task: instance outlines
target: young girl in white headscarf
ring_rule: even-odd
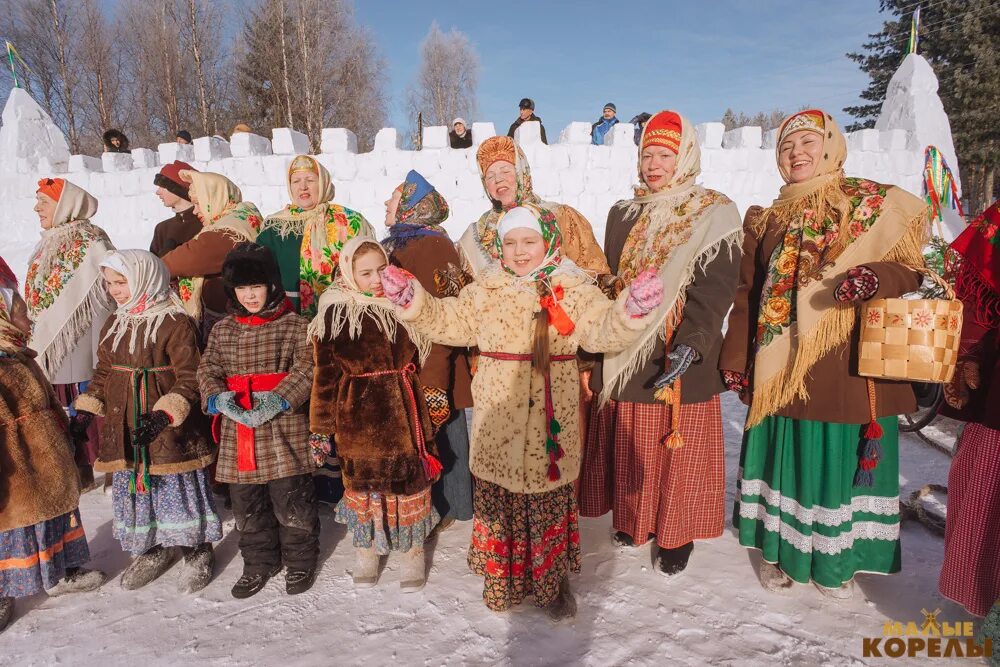
[[[556,620],[575,615],[575,601],[569,589],[569,573],[580,571],[580,548],[575,485],[581,460],[579,405],[580,396],[576,354],[580,347],[596,352],[624,349],[647,325],[646,315],[661,302],[664,287],[654,272],[642,272],[616,302],[608,300],[589,275],[561,254],[561,234],[553,212],[534,205],[521,205],[504,212],[498,219],[495,251],[501,262],[462,290],[458,297],[434,298],[411,275],[392,266],[384,270],[385,293],[398,307],[398,318],[435,343],[454,346],[479,346],[481,356],[472,391],[475,405],[469,467],[476,478],[472,543],[469,552],[470,569],[484,578],[483,600],[491,610],[505,611],[530,596]]]
[[[197,326],[171,288],[169,271],[160,259],[143,249],[110,252],[100,265],[106,287],[118,307],[102,330],[96,374],[85,392],[75,400],[76,410],[104,416],[96,469],[113,476],[114,535],[135,559],[122,575],[121,586],[128,590],[140,588],[161,575],[173,564],[176,546],[183,552],[184,565],[179,584],[181,592],[194,592],[204,587],[211,577],[213,562],[212,542],[221,539],[221,521],[215,510],[207,466],[215,459],[207,421],[197,408],[199,394],[196,375],[200,360]]]

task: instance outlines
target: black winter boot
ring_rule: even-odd
[[[636,546],[634,541],[631,536],[624,532],[620,531],[616,531],[612,537],[614,544],[619,547],[631,548]]]
[[[688,563],[689,558],[693,550],[693,542],[691,542],[673,549],[668,549],[660,548],[657,557],[657,566],[659,573],[665,576],[670,576],[678,574],[686,568]]]
[[[258,573],[250,573],[245,571],[233,587],[231,592],[233,597],[239,599],[245,599],[253,596],[262,590],[270,578],[274,576],[280,572],[282,566],[278,565],[268,572]]]
[[[10,621],[13,615],[14,603],[14,598],[10,597],[0,597],[0,633],[4,630]]]
[[[286,581],[286,593],[290,595],[296,595],[308,591],[312,586],[315,581],[316,573],[316,567],[305,569],[296,569],[288,568],[285,575]]]

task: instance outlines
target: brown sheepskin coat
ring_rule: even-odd
[[[0,356],[0,496],[0,532],[30,526],[65,514],[77,508],[80,494],[80,482],[68,434],[68,421],[51,386],[30,352],[11,356]]]
[[[412,495],[429,487],[417,448],[409,396],[404,383],[414,382],[411,375],[394,374],[368,378],[352,377],[357,374],[403,368],[410,364],[419,364],[417,351],[402,326],[397,327],[395,340],[390,342],[371,318],[366,317],[359,337],[355,341],[349,338],[346,326],[334,340],[315,341],[315,371],[311,402],[311,432],[334,435],[337,453],[341,460],[345,488],[352,491],[405,495]],[[412,386],[427,452],[437,456],[424,397],[417,380]],[[331,312],[324,313],[329,330]]]
[[[185,315],[175,315],[164,320],[156,334],[156,341],[143,346],[140,339],[136,341],[135,352],[129,353],[129,332],[112,351],[112,338],[103,338],[115,320],[109,319],[102,330],[97,369],[86,391],[77,398],[74,405],[77,409],[104,416],[97,461],[93,464],[96,472],[111,472],[131,469],[134,464],[130,433],[135,426],[134,414],[137,410],[134,375],[130,372],[112,367],[145,368],[170,367],[168,371],[148,373],[146,411],[164,410],[173,421],[149,446],[150,474],[161,475],[188,472],[206,467],[215,459],[208,420],[197,408],[199,395],[196,375],[200,360],[197,329],[193,320]]]

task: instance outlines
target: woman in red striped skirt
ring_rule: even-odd
[[[591,388],[600,394],[591,419],[580,487],[580,507],[582,516],[599,516],[612,509],[616,543],[635,547],[654,537],[659,548],[658,569],[667,576],[685,569],[695,540],[721,536],[724,523],[724,446],[719,396],[725,389],[717,365],[722,338],[721,324],[734,299],[743,230],[736,205],[721,193],[701,187],[695,182],[700,170],[700,152],[692,123],[673,111],[662,111],[649,119],[640,141],[639,168],[642,183],[633,199],[619,202],[609,213],[604,247],[612,270],[626,287],[645,266],[656,266],[668,293],[642,337],[624,352],[605,356],[592,375]]]
[[[965,307],[960,357],[953,381],[944,389],[948,407],[945,414],[968,422],[959,441],[949,476],[945,554],[938,588],[944,596],[961,604],[973,615],[986,616],[992,606],[1000,601],[1000,412],[996,411],[1000,403],[1000,254],[995,250],[1000,237],[1000,202],[996,202],[957,238],[951,247],[962,257],[956,276],[956,290]]]

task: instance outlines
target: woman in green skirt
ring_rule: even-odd
[[[786,184],[770,208],[753,207],[746,213],[740,281],[720,359],[720,369],[729,388],[738,392],[749,407],[742,447],[734,521],[742,545],[762,551],[761,581],[766,589],[776,590],[811,581],[825,594],[843,599],[852,595],[854,575],[860,572],[890,574],[900,570],[898,495],[898,433],[895,416],[916,409],[909,383],[867,379],[858,375],[854,352],[859,331],[857,305],[869,299],[900,296],[919,287],[928,219],[923,201],[897,187],[845,176],[846,141],[830,114],[813,108],[788,117],[779,128],[776,148],[778,168]]]

